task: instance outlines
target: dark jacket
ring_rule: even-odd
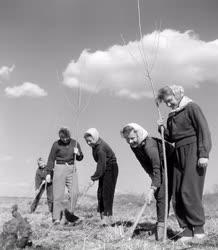
[[[35,190],[39,189],[40,186],[43,181],[44,180],[45,180],[47,173],[46,166],[45,168],[41,168],[39,166],[36,172],[35,179]]]
[[[207,121],[199,106],[195,103],[191,102],[182,109],[176,112],[170,112],[167,122],[167,128],[165,128],[165,139],[171,143],[175,143],[175,147],[180,147],[180,146],[196,142],[197,143],[198,157],[201,158],[208,158],[212,145],[211,141],[211,137]]]
[[[74,164],[74,160],[81,161],[83,158],[83,154],[81,150],[80,144],[73,139],[72,138],[68,144],[64,144],[61,140],[55,141],[52,147],[49,155],[46,169],[48,173],[50,173],[54,167],[55,160],[57,163],[66,164],[64,163]],[[75,147],[77,147],[79,152],[79,153],[75,158],[74,149]]]
[[[160,139],[151,137],[147,137],[139,146],[135,148],[131,147],[132,150],[143,168],[150,177],[152,181],[151,185],[158,188],[161,184],[163,179],[164,170],[163,172],[163,154],[162,147],[161,143],[162,143]],[[171,160],[174,156],[174,147],[168,143],[165,144],[166,150],[167,162],[171,162],[173,160]],[[170,169],[171,165],[168,169],[169,171]]]
[[[92,149],[93,157],[97,164],[96,170],[94,174],[91,178],[93,181],[97,180],[104,175],[105,171],[111,171],[113,167],[113,163],[116,163],[116,158],[114,153],[108,144],[105,142],[100,138],[96,144]]]

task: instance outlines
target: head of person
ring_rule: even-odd
[[[96,128],[91,128],[87,130],[84,134],[84,139],[85,139],[87,144],[91,147],[94,147],[95,146],[99,139],[99,133]]]
[[[44,168],[46,164],[45,163],[44,159],[41,157],[40,156],[37,160],[38,167],[43,168]]]
[[[61,127],[63,128],[60,128],[59,133],[59,137],[63,144],[67,144],[69,143],[71,139],[71,135],[69,129],[65,127]]]
[[[139,125],[135,123],[130,123],[126,125],[125,125],[120,132],[122,137],[125,139],[126,139],[126,141],[132,148],[136,148],[137,147],[145,140],[148,135],[148,133],[144,128]]]
[[[172,109],[174,109],[178,107],[180,102],[182,99],[184,95],[184,88],[181,86],[177,85],[174,85],[170,86],[166,86],[160,89],[159,89],[157,97],[157,102],[159,103],[163,102],[169,107]]]

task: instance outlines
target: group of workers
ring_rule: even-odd
[[[180,227],[183,229],[180,240],[184,242],[193,239],[193,237],[200,239],[206,236],[204,229],[205,219],[204,210],[202,202],[203,190],[205,177],[211,146],[211,137],[207,121],[200,107],[193,101],[185,95],[183,87],[176,85],[160,88],[157,95],[157,105],[163,102],[171,109],[165,126],[162,120],[158,121],[158,131],[164,130],[165,147],[166,152],[163,151],[162,143],[161,139],[149,136],[147,131],[141,126],[135,123],[130,123],[124,126],[121,130],[121,135],[130,146],[137,159],[145,171],[151,179],[151,185],[148,190],[147,197],[147,201],[149,204],[154,197],[156,201],[157,223],[156,230],[157,240],[162,240],[164,236],[164,226],[166,194],[165,189],[164,153],[166,157],[168,169],[168,202],[172,201],[173,208]],[[65,187],[67,187],[70,200],[69,210],[73,214],[75,207],[73,196],[73,177],[75,169],[75,161],[80,161],[84,158],[80,145],[76,140],[72,139],[69,131],[66,127],[59,130],[59,140],[55,141],[52,147],[46,164],[39,159],[38,163],[39,167],[36,174],[36,185],[37,193],[41,182],[45,180],[47,184],[46,186],[49,210],[52,214],[53,224],[59,224],[64,214],[65,209],[64,200]],[[86,142],[92,149],[93,158],[97,164],[96,171],[91,177],[92,182],[98,181],[97,200],[98,198],[98,211],[102,220],[106,225],[112,222],[114,194],[118,175],[118,166],[115,154],[109,145],[99,136],[99,132],[94,128],[90,128],[84,134],[84,138]],[[33,204],[32,211],[35,209]]]

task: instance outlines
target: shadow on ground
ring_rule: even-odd
[[[152,240],[155,240],[156,227],[156,223],[146,222],[142,223],[139,223],[134,231],[133,236],[133,238],[138,238],[138,239],[146,237]],[[167,231],[167,238],[171,240],[176,241],[180,238],[179,234],[181,234],[177,231],[175,231],[170,228],[168,228]],[[114,226],[123,226],[125,231],[129,230],[133,225],[134,223],[130,221],[118,221],[111,225]]]

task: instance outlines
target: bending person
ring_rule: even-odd
[[[162,240],[164,236],[164,229],[165,207],[165,187],[164,168],[162,144],[161,139],[156,138],[148,136],[148,132],[143,128],[139,125],[135,123],[128,123],[121,131],[121,137],[125,138],[131,149],[140,163],[143,168],[151,179],[151,185],[148,192],[147,199],[148,205],[152,200],[155,196],[156,202],[157,217],[156,236],[156,240]],[[172,176],[174,160],[174,147],[168,143],[166,143],[166,154],[168,166],[168,194],[169,204],[171,199],[172,189]]]
[[[118,175],[118,167],[116,158],[114,153],[108,144],[101,139],[98,132],[95,128],[90,128],[85,132],[84,137],[87,143],[92,149],[93,158],[97,163],[97,167],[95,173],[91,177],[91,181],[99,181],[98,189],[97,193],[98,205],[98,211],[100,214],[102,220],[102,224],[111,224],[112,222],[113,208],[113,204],[115,189],[116,184]]]
[[[75,203],[73,199],[74,189],[73,191],[74,186],[73,179],[75,168],[74,169],[75,160],[80,161],[83,159],[83,154],[81,150],[80,144],[75,140],[71,138],[70,131],[66,128],[61,128],[59,131],[59,140],[55,141],[52,147],[48,158],[47,169],[48,174],[45,179],[50,180],[50,173],[54,170],[53,185],[53,220],[54,224],[59,224],[64,211],[67,211],[64,209],[69,208],[73,214],[75,207]],[[69,196],[69,203],[67,207],[64,204],[65,186],[67,187]]]
[[[172,109],[168,117],[167,126],[164,130],[166,140],[175,144],[177,161],[177,164],[174,170],[173,201],[175,211],[180,227],[184,229],[181,241],[191,240],[194,235],[197,238],[203,238],[205,235],[204,231],[205,217],[202,201],[203,190],[205,178],[206,170],[208,163],[209,153],[211,149],[211,137],[207,122],[199,106],[189,98],[184,95],[184,89],[180,86],[172,85],[174,86],[167,86],[159,90],[157,100],[159,103],[163,101],[166,105]],[[164,125],[160,123],[159,128]]]

